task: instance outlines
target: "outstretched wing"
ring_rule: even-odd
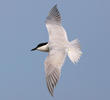
[[[60,77],[61,69],[63,62],[64,64],[65,55],[65,51],[51,50],[49,53],[49,54],[46,59],[45,62],[45,67],[46,81],[48,89],[51,95],[53,96],[53,92],[56,85]]]
[[[55,42],[61,42],[59,43],[67,41],[67,37],[65,29],[62,27],[61,22],[61,16],[57,8],[57,5],[55,5],[50,11],[46,19],[46,25],[49,35],[49,41],[52,42],[52,41]]]

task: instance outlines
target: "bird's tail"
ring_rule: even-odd
[[[79,61],[80,57],[82,54],[81,47],[80,49],[80,44],[78,39],[74,39],[76,40],[71,41],[68,49],[67,50],[68,56],[73,63],[77,63]]]

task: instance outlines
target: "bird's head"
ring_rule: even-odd
[[[48,42],[44,42],[46,43],[39,43],[36,47],[31,50],[31,51],[40,50],[38,51],[48,52],[49,51]]]

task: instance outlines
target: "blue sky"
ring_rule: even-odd
[[[110,0],[0,0],[0,100],[45,100],[68,100],[66,99],[73,100],[110,100],[110,45],[109,47],[110,39]],[[61,14],[63,22],[62,23],[67,32],[68,37],[70,41],[76,38],[78,38],[80,41],[83,53],[83,54],[78,64],[73,64],[67,57],[62,70],[62,74],[60,79],[55,89],[54,94],[54,98],[52,98],[48,92],[46,85],[45,79],[44,64],[45,57],[49,54],[37,51],[33,52],[29,51],[39,43],[48,41],[48,34],[44,23],[49,11],[55,4],[58,4],[58,8]]]

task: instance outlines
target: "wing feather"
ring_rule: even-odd
[[[57,8],[57,5],[55,5],[50,11],[46,19],[46,25],[49,35],[49,41],[52,41],[50,42],[54,41],[54,43],[60,44],[61,43],[66,43],[64,42],[67,41],[67,37],[66,32],[62,25],[61,24],[61,16]],[[61,42],[59,43],[56,42]]]
[[[53,96],[54,88],[55,88],[58,81],[60,77],[61,69],[62,65],[64,62],[65,56],[65,52],[58,51],[54,50],[53,50],[51,51],[50,51],[48,56],[47,57],[45,61],[45,67],[46,79],[47,87],[51,95]]]
[[[57,5],[55,5],[50,11],[46,19],[46,23],[57,24],[61,24],[61,16],[57,8]]]
[[[46,79],[47,87],[51,95],[53,96],[54,88],[55,88],[58,81],[60,77],[61,69],[62,65],[64,62],[65,56],[66,58],[64,46],[67,42],[68,41],[67,38],[65,29],[62,27],[61,22],[61,16],[57,8],[57,5],[55,5],[50,11],[47,17],[46,21],[46,25],[49,35],[49,54],[46,59],[45,62],[45,69]]]

